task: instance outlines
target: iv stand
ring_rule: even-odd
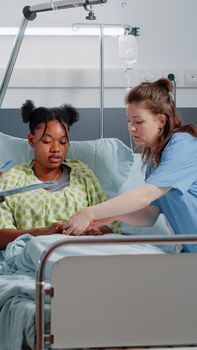
[[[0,108],[1,108],[5,95],[14,67],[20,48],[25,32],[28,22],[29,21],[33,21],[36,17],[38,12],[42,12],[70,8],[74,8],[82,6],[87,10],[87,6],[105,3],[108,1],[106,0],[61,0],[53,2],[53,0],[49,3],[39,4],[31,7],[27,6],[24,7],[23,12],[24,17],[19,28],[11,54],[5,74],[2,83],[0,90]],[[120,27],[124,28],[125,33],[137,36],[139,35],[139,27],[132,27],[126,24],[87,24],[77,23],[72,26],[82,27],[83,26],[89,26],[87,27],[95,26],[99,27],[100,31],[100,106],[99,129],[99,137],[102,138],[104,137],[104,78],[104,27]]]
[[[28,22],[29,21],[33,21],[36,17],[38,12],[43,12],[47,11],[64,9],[71,8],[75,8],[83,6],[85,8],[91,5],[95,5],[105,3],[108,1],[106,0],[59,0],[59,1],[44,3],[32,6],[24,6],[23,12],[24,18],[23,18],[17,35],[14,44],[5,74],[1,85],[0,92],[0,108],[1,108],[4,98],[11,76],[14,67],[20,48]]]
[[[104,136],[104,28],[107,27],[114,28],[112,27],[117,27],[124,28],[124,32],[128,34],[129,35],[139,36],[139,28],[137,27],[131,27],[130,25],[124,24],[102,24],[96,23],[98,24],[92,24],[76,23],[72,26],[73,30],[77,30],[81,27],[97,27],[99,28],[99,32],[100,56],[100,104],[99,125],[99,138],[103,138]]]

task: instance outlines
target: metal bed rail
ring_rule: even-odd
[[[38,266],[36,281],[36,345],[35,349],[40,350],[44,349],[44,345],[45,341],[50,341],[47,336],[44,338],[44,289],[45,285],[44,278],[46,265],[50,256],[54,251],[54,250],[63,246],[80,245],[98,245],[96,244],[107,245],[112,244],[116,245],[132,243],[133,244],[147,243],[154,244],[160,244],[189,243],[197,243],[197,235],[171,235],[167,236],[161,235],[150,236],[152,235],[144,236],[138,236],[134,235],[124,236],[118,236],[117,234],[117,238],[111,238],[102,236],[97,236],[97,238],[76,237],[71,236],[61,240],[51,245],[48,250],[43,253],[40,259]]]

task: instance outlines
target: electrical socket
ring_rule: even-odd
[[[173,69],[164,70],[162,76],[168,78],[169,73],[170,74],[174,74],[175,78],[176,86],[179,87],[184,87],[185,85],[184,70],[182,69],[178,70],[180,69],[175,69],[171,68]]]
[[[140,84],[142,82],[148,81],[152,82],[158,80],[162,75],[162,71],[158,69],[148,69],[146,70],[139,70],[139,80]]]
[[[138,68],[133,70],[133,75],[132,79],[133,85],[146,81],[148,81],[152,82],[157,80],[162,77],[163,77],[167,78],[169,74],[174,74],[175,78],[176,86],[178,88],[188,88],[190,87],[197,88],[197,70],[196,68],[192,69],[178,68],[167,68],[164,70],[157,68],[146,68],[142,69]],[[135,73],[135,78],[134,75],[134,71]]]
[[[186,70],[185,73],[185,86],[188,87],[197,87],[197,70],[193,69],[195,70]]]
[[[140,72],[139,75],[139,81],[142,82],[148,81],[150,82],[155,81],[155,78],[153,73],[152,72],[144,71],[145,72]]]

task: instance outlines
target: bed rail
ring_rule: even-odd
[[[45,285],[44,278],[46,266],[48,260],[50,256],[57,248],[65,246],[82,245],[106,245],[112,244],[116,245],[132,243],[133,244],[147,243],[154,244],[163,244],[168,243],[172,244],[177,243],[197,243],[197,235],[179,235],[163,236],[157,235],[159,236],[121,236],[116,238],[98,237],[97,238],[75,237],[70,236],[69,238],[63,239],[51,245],[49,249],[45,251],[40,260],[38,269],[37,273],[36,286],[36,350],[44,349],[44,345],[45,341],[51,342],[51,336],[44,336],[44,291]],[[195,254],[183,254],[186,255],[195,256]]]

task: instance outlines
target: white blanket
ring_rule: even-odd
[[[63,238],[68,239],[68,238],[58,234],[47,236],[32,237],[28,234],[20,237],[7,246],[4,256],[4,260],[0,262],[0,350],[22,350],[22,344],[27,344],[33,349],[35,333],[35,275],[38,265],[39,260],[44,251],[54,242]],[[98,245],[68,246],[60,248],[52,254],[46,269],[46,280],[49,280],[51,269],[55,261],[66,255],[91,254],[164,254],[162,250],[154,246],[148,245],[129,244],[125,245]],[[50,306],[46,305],[47,309]]]

